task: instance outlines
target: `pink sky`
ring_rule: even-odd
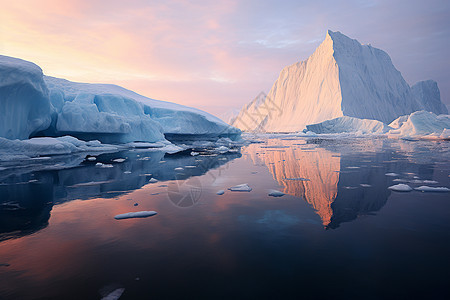
[[[16,57],[35,62],[48,75],[83,82],[97,82],[118,84],[151,98],[170,101],[200,108],[219,116],[233,108],[239,108],[262,91],[268,92],[283,67],[307,58],[324,38],[327,29],[337,30],[364,43],[369,43],[389,53],[395,65],[410,85],[420,80],[433,79],[439,83],[442,100],[448,105],[450,101],[450,61],[447,56],[450,45],[450,4],[446,1],[379,1],[373,0],[335,1],[224,1],[132,1],[102,0],[76,1],[41,0],[37,1],[4,1],[0,15],[0,54]]]

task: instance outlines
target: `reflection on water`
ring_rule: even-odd
[[[169,154],[158,151],[135,150],[115,153],[107,153],[97,156],[95,161],[85,160],[85,156],[77,155],[62,157],[58,156],[52,159],[38,160],[19,168],[11,168],[0,172],[0,241],[33,233],[47,226],[52,206],[74,200],[85,200],[95,198],[113,198],[140,188],[149,183],[149,179],[154,178],[161,183],[171,180],[175,180],[181,184],[168,186],[169,199],[179,206],[189,206],[195,204],[200,195],[188,194],[200,190],[200,182],[195,178],[232,160],[242,155],[238,153],[228,153],[220,155],[208,155],[192,156],[188,153]],[[113,160],[119,158],[126,158],[125,162],[115,163]],[[106,168],[99,167],[98,163],[113,165]],[[63,162],[65,167],[59,170]]]
[[[430,146],[436,148],[437,144],[423,143],[411,143],[381,139],[354,139],[350,141],[341,141],[321,139],[298,140],[294,139],[271,139],[263,146],[254,143],[245,149],[244,156],[248,157],[256,164],[265,164],[273,176],[282,188],[284,193],[302,198],[312,206],[320,217],[325,228],[337,228],[341,223],[351,221],[362,215],[371,214],[381,209],[386,203],[391,193],[387,186],[393,185],[393,178],[385,175],[390,172],[402,174],[406,181],[411,181],[414,177],[431,180],[434,174],[433,167],[435,160],[427,154]],[[440,151],[444,154],[449,154],[445,143]],[[449,163],[443,155],[443,163]],[[382,149],[391,149],[386,152]]]
[[[0,299],[99,299],[105,289],[125,288],[121,299],[276,299],[366,299],[385,299],[387,294],[397,299],[447,299],[450,293],[446,278],[450,267],[450,202],[446,193],[393,193],[387,187],[402,180],[414,187],[422,180],[435,180],[438,186],[450,186],[450,166],[449,143],[396,141],[384,139],[356,139],[338,140],[310,138],[275,138],[244,147],[241,153],[191,155],[183,152],[175,155],[139,150],[100,154],[95,161],[85,160],[84,156],[42,158],[29,163],[0,169]],[[154,210],[159,214],[146,219],[115,220],[114,215],[139,210]],[[231,192],[227,188],[245,183],[252,188],[252,192]],[[268,196],[269,189],[280,189],[288,195],[276,198]],[[123,163],[113,162],[118,158],[127,158]],[[113,167],[95,166],[99,162]],[[222,196],[215,193],[220,190],[226,190]],[[393,178],[385,173],[398,173]],[[324,272],[329,279],[324,285]]]

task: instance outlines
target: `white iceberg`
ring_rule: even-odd
[[[448,114],[447,108],[442,104],[436,82],[432,81],[421,82],[411,87],[406,82],[399,71],[395,67],[387,53],[370,45],[363,45],[339,32],[334,32],[329,30],[323,42],[307,60],[295,63],[283,69],[267,95],[262,95],[243,107],[239,114],[232,120],[232,125],[247,131],[266,132],[295,132],[303,130],[307,124],[316,124],[329,120],[345,116],[363,119],[372,119],[387,123],[392,122],[395,118],[421,110],[431,111],[438,114]],[[378,130],[384,130],[381,125]]]
[[[46,136],[54,136],[71,135],[83,140],[97,139],[104,143],[153,142],[163,142],[167,139],[175,139],[179,136],[187,136],[191,138],[216,138],[227,137],[233,139],[240,139],[240,130],[225,123],[220,119],[200,110],[173,103],[155,100],[143,96],[115,85],[78,83],[51,77],[43,76],[41,69],[33,63],[5,56],[0,56],[0,137],[11,139],[26,139],[35,135]]]
[[[351,117],[345,116],[329,120],[316,124],[307,125],[304,132],[311,131],[317,134],[340,133],[347,133],[370,134],[383,134],[389,131],[391,128],[382,122],[381,121],[366,119],[362,119]]]
[[[441,139],[450,137],[450,115],[437,115],[431,112],[423,111],[418,111],[408,115],[402,116],[393,121],[389,126],[393,129],[389,131],[389,135],[395,137],[395,136],[404,137],[425,137]]]

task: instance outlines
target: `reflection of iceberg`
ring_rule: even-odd
[[[405,156],[388,151],[382,151],[387,147],[399,147],[390,141],[361,139],[349,141],[343,140],[328,141],[324,139],[312,139],[308,140],[276,140],[277,144],[272,147],[270,140],[267,146],[261,147],[257,144],[253,144],[246,148],[244,155],[248,155],[255,164],[265,164],[277,182],[284,187],[283,192],[304,199],[316,210],[326,228],[337,228],[341,223],[351,221],[362,215],[370,214],[379,210],[384,206],[391,192],[387,188],[392,182],[393,178],[389,178],[383,174],[390,172],[396,172],[401,173],[407,170],[416,174],[423,178],[431,178],[434,172],[428,167],[429,163],[422,165],[409,162]]]
[[[83,200],[101,197],[106,198],[112,198],[124,193],[138,189],[147,184],[150,178],[155,178],[160,181],[177,180],[184,180],[194,176],[199,176],[232,160],[242,155],[235,152],[212,156],[198,156],[194,157],[189,154],[180,154],[170,155],[160,151],[133,150],[116,153],[107,153],[99,155],[95,161],[89,161],[80,156],[74,155],[70,156],[71,160],[64,156],[68,163],[67,168],[55,169],[54,164],[63,158],[55,157],[53,163],[47,160],[48,168],[43,167],[44,161],[34,166],[24,166],[21,173],[17,168],[0,170],[0,240],[21,236],[35,232],[47,226],[51,209],[53,205],[77,199]],[[98,162],[112,164],[113,168],[100,168],[95,166]],[[173,169],[185,166],[197,166],[193,168],[185,168],[182,173]],[[112,161],[120,157],[128,157],[124,162],[116,163]]]
[[[324,225],[329,224],[332,216],[331,204],[336,197],[337,191],[337,184],[339,180],[339,173],[335,171],[340,169],[340,158],[335,156],[333,152],[321,148],[311,147],[308,145],[293,145],[296,141],[281,141],[284,146],[292,146],[279,151],[279,146],[272,148],[268,147],[264,149],[264,154],[257,156],[259,145],[253,144],[247,148],[247,152],[251,154],[252,158],[255,162],[261,159],[268,167],[274,178],[280,185],[284,187],[283,192],[297,197],[301,197],[311,204],[321,218]],[[294,178],[300,178],[309,179],[309,181],[303,180],[290,180]]]

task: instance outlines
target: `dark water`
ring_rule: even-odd
[[[0,170],[0,299],[98,299],[119,288],[124,288],[122,299],[450,299],[450,193],[394,192],[387,187],[405,182],[414,188],[421,185],[450,187],[450,142],[413,142],[384,139],[305,139],[289,138],[268,139],[265,143],[246,146],[240,152],[218,155],[192,156],[187,153],[172,155],[142,150],[100,155],[95,162],[85,161],[83,156],[55,157]],[[114,220],[114,215],[139,210],[155,210],[158,215],[145,219]],[[254,189],[250,192],[231,192],[226,188],[246,182]],[[95,167],[96,162],[111,163],[112,159],[126,157],[126,161],[107,168]],[[282,190],[287,195],[277,198],[268,196],[268,189]],[[227,190],[223,196],[215,195],[221,189]],[[159,179],[157,183],[148,183],[150,178]],[[423,184],[423,179],[439,182]],[[390,177],[385,173],[398,173]]]

